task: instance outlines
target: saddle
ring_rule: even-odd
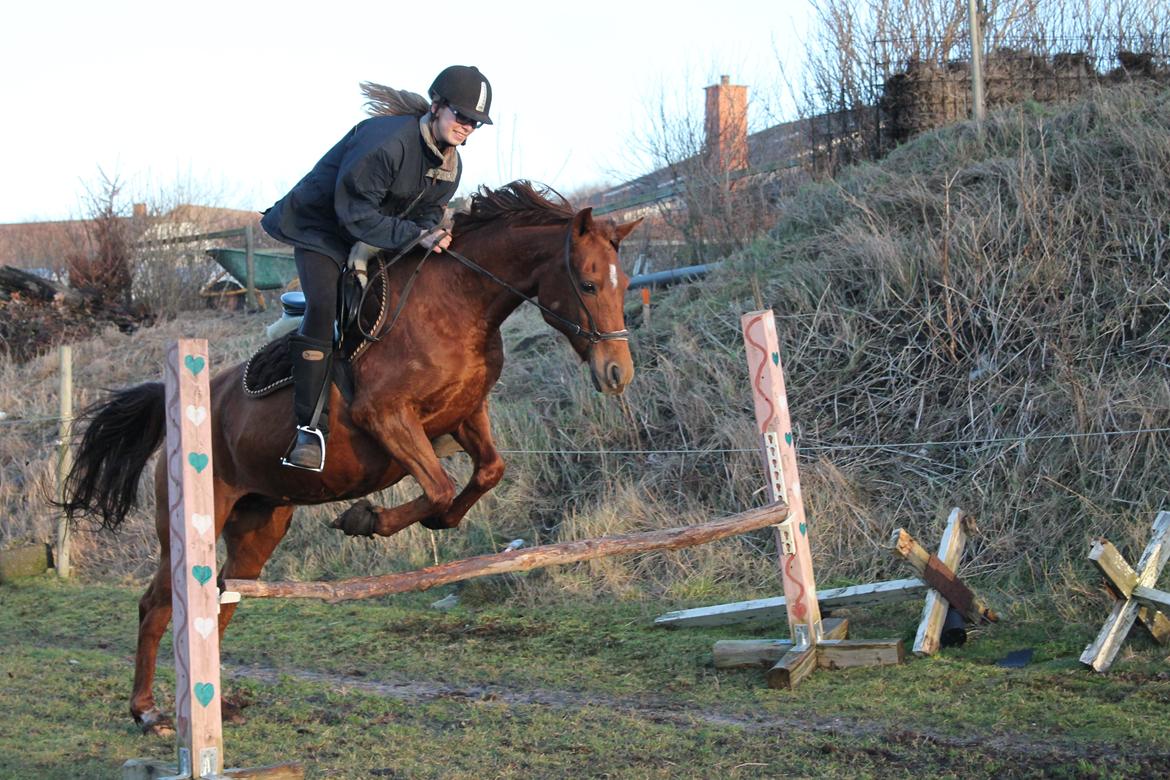
[[[352,366],[371,343],[369,336],[381,328],[387,316],[388,302],[387,279],[381,268],[385,261],[379,256],[371,261],[368,287],[364,293],[354,276],[347,271],[343,274],[338,306],[339,318],[337,330],[340,336],[335,345],[332,378],[347,402],[352,401],[354,390]],[[292,363],[289,351],[290,331],[271,340],[252,355],[245,365],[242,383],[245,395],[252,398],[262,398],[292,383]],[[283,317],[291,319],[304,315],[305,301],[303,292],[296,291],[281,295]],[[378,303],[375,315],[367,305],[365,317],[361,311],[362,301],[372,296]]]

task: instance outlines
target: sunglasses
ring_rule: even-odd
[[[451,112],[455,120],[458,124],[476,129],[482,126],[483,123],[462,113],[448,104],[447,107]]]

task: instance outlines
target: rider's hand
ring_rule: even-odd
[[[355,273],[362,288],[366,287],[367,281],[367,267],[369,258],[375,255],[379,250],[378,248],[360,241],[358,241],[352,246],[348,259],[348,266]]]
[[[449,246],[451,242],[451,235],[445,229],[436,227],[428,231],[423,231],[420,243],[423,247],[438,253]]]

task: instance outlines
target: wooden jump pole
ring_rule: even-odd
[[[788,516],[789,508],[780,502],[718,520],[690,526],[560,543],[479,556],[412,571],[326,582],[267,582],[252,580],[226,580],[222,603],[234,602],[241,596],[287,598],[314,598],[333,603],[426,589],[476,577],[527,570],[618,555],[625,555],[663,549],[677,549],[703,544],[782,522]]]

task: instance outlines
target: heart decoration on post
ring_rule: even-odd
[[[188,454],[188,461],[197,473],[201,473],[207,466],[209,462],[209,456],[204,453],[193,452]]]
[[[205,535],[210,529],[212,525],[212,516],[205,514],[193,513],[191,516],[191,522],[200,535]]]
[[[215,689],[213,684],[208,682],[203,682],[194,684],[194,694],[196,699],[202,706],[207,707],[211,701],[214,695]]]
[[[184,364],[192,374],[196,376],[202,371],[205,366],[205,358],[188,355],[184,359]]]
[[[215,628],[215,621],[210,618],[196,618],[194,621],[194,627],[197,633],[205,639],[208,637]]]
[[[212,574],[212,571],[210,567],[205,565],[197,565],[192,567],[192,574],[201,585],[206,585],[211,578]]]
[[[187,405],[185,412],[187,419],[193,424],[197,426],[201,425],[207,419],[207,411],[205,407],[201,406]]]

